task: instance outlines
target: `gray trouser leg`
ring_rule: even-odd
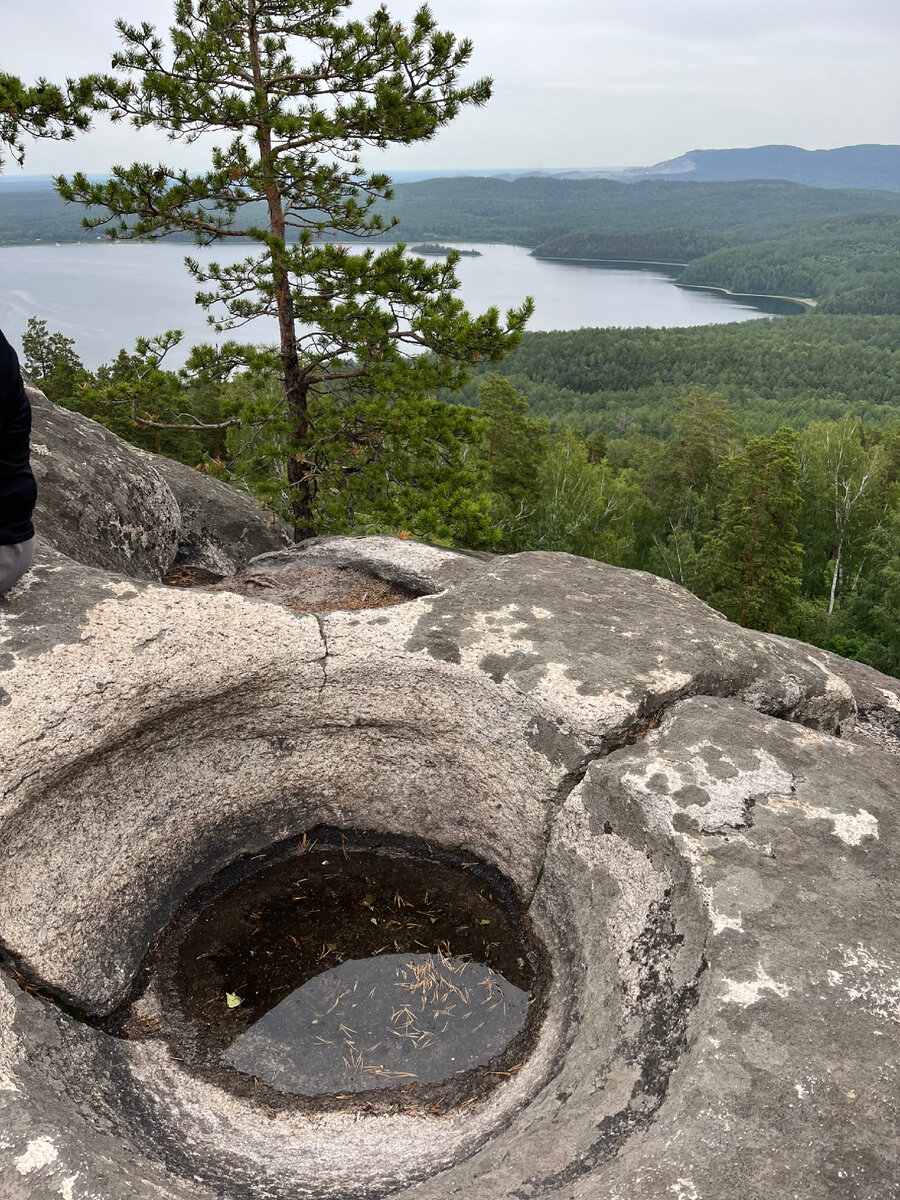
[[[31,568],[34,552],[35,540],[33,537],[27,541],[11,545],[0,545],[0,595],[6,592]]]

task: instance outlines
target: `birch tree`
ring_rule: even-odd
[[[827,589],[829,618],[833,613],[845,587],[854,585],[864,562],[864,549],[885,507],[880,486],[884,475],[885,455],[882,445],[865,446],[860,421],[848,416],[837,422],[820,422],[810,425],[800,437],[800,481],[805,499],[801,530],[808,557],[804,573],[811,591],[816,585],[816,576],[825,573]]]
[[[523,533],[523,548],[563,551],[617,564],[624,562],[634,547],[634,521],[647,505],[632,471],[617,471],[606,463],[591,464],[586,444],[572,430],[565,430],[550,446],[541,468],[539,493],[534,513]]]

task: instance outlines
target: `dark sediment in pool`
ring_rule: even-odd
[[[288,850],[244,861],[189,901],[165,931],[144,967],[155,1016],[148,1021],[146,998],[116,1015],[110,1024],[126,1034],[164,1037],[173,1055],[207,1079],[273,1107],[423,1106],[440,1114],[483,1095],[519,1068],[539,1022],[543,956],[523,926],[520,904],[501,875],[478,862],[412,842],[322,831]]]

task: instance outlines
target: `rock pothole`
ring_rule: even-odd
[[[353,611],[389,607],[406,602],[423,593],[401,583],[388,580],[353,565],[289,560],[285,563],[248,569],[229,577],[219,576],[202,568],[185,566],[175,567],[166,574],[164,581],[173,586],[187,587],[216,592],[223,591],[275,603],[299,612]]]
[[[98,1025],[127,1038],[159,1038],[185,1067],[254,1104],[297,1111],[396,1110],[445,1115],[483,1098],[519,1070],[537,1035],[549,971],[545,952],[531,932],[512,884],[483,862],[413,839],[320,828],[269,853],[238,860],[188,899],[163,932],[137,975],[138,993]]]

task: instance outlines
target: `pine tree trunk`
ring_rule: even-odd
[[[287,462],[287,479],[290,490],[294,540],[299,542],[316,534],[313,502],[315,489],[312,479],[312,465],[301,450],[290,455]],[[308,434],[308,408],[306,388],[299,378],[299,363],[294,380],[285,368],[285,389],[293,419],[295,443],[299,447],[305,446]]]
[[[293,446],[287,458],[286,468],[295,543],[315,535],[313,467],[305,452],[309,434],[308,401],[308,385],[303,376],[297,350],[294,309],[289,277],[284,262],[277,262],[277,256],[273,251],[273,273],[280,334],[280,356],[282,361],[284,394],[293,429]],[[283,237],[284,222],[282,217],[281,225]],[[277,209],[280,215],[280,196]]]
[[[274,294],[279,326],[284,395],[294,434],[294,443],[286,464],[295,543],[314,535],[312,464],[305,453],[309,431],[308,408],[308,386],[303,376],[297,348],[294,308],[286,259],[286,222],[281,192],[272,168],[272,133],[269,121],[268,96],[262,74],[259,55],[258,4],[251,0],[248,12],[249,20],[248,37],[259,120],[256,133],[270,228],[280,244],[270,249]]]

